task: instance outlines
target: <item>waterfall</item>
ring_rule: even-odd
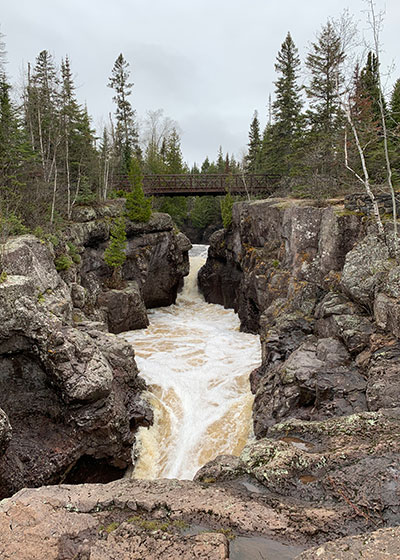
[[[206,303],[197,288],[197,274],[206,257],[206,246],[195,245],[190,254],[190,272],[175,305],[151,310],[149,314],[150,324],[147,329],[128,332],[122,334],[134,347],[139,370],[150,388],[146,396],[154,409],[154,425],[149,428],[140,428],[137,435],[137,447],[135,452],[139,457],[132,475],[136,478],[168,478],[191,479],[203,464],[221,454],[239,454],[251,432],[251,411],[253,399],[249,385],[249,373],[260,364],[260,346],[258,336],[240,332],[238,318],[232,310],[226,310],[222,306]]]

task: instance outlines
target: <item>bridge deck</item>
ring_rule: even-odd
[[[254,174],[243,175],[205,174],[187,175],[145,175],[143,181],[143,189],[146,195],[151,196],[186,196],[223,195],[228,191],[232,194],[271,194],[274,190],[279,179],[278,175]]]

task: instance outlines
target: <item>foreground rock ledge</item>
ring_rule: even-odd
[[[261,502],[220,487],[208,487],[194,482],[173,480],[143,481],[126,479],[103,485],[66,485],[23,490],[0,503],[0,559],[5,560],[69,560],[73,558],[97,560],[181,559],[226,560],[229,556],[228,540],[222,530],[232,530],[242,533],[258,533],[273,537],[288,529],[288,519]],[[196,535],[184,535],[184,529],[194,524],[211,528]]]

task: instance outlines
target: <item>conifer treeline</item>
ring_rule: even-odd
[[[115,112],[108,125],[103,129],[101,137],[97,137],[86,107],[80,104],[77,99],[70,61],[66,56],[58,67],[50,53],[45,50],[39,53],[33,66],[28,65],[20,101],[12,101],[11,86],[5,70],[5,44],[0,40],[0,216],[3,223],[7,218],[15,225],[20,218],[31,227],[70,218],[74,205],[81,202],[102,201],[126,182],[131,167],[140,166],[140,173],[183,173],[189,170],[183,161],[179,134],[171,120],[163,118],[162,111],[149,112],[149,118],[153,116],[153,128],[149,127],[153,134],[145,144],[143,154],[140,144],[135,112],[130,101],[131,89],[129,66],[122,54],[118,56],[112,69],[108,85],[112,89]]]
[[[385,166],[379,98],[381,94],[379,83],[379,62],[374,52],[369,52],[365,64],[361,69],[357,64],[350,80],[345,74],[346,53],[343,39],[332,21],[328,20],[313,43],[305,60],[305,67],[308,77],[305,85],[300,86],[301,63],[298,52],[290,33],[286,37],[277,56],[275,67],[278,77],[275,83],[275,99],[270,105],[268,122],[262,134],[256,110],[250,125],[248,151],[244,168],[249,172],[278,174],[300,194],[303,188],[305,194],[334,194],[339,187],[355,187],[354,178],[345,168],[344,146],[345,138],[351,167],[362,175],[356,149],[350,136],[346,135],[346,122],[342,108],[343,98],[350,99],[351,113],[359,134],[370,176],[374,184],[383,184],[385,180]],[[389,124],[389,146],[395,181],[399,182],[400,162],[400,80],[397,80],[390,97],[384,104],[386,119]]]
[[[206,158],[199,168],[196,163],[190,170],[183,159],[177,125],[160,111],[149,111],[143,129],[139,133],[136,114],[130,100],[133,85],[130,81],[129,65],[121,53],[116,59],[107,85],[112,89],[115,111],[107,126],[96,137],[87,108],[77,100],[70,60],[66,56],[58,66],[47,50],[41,51],[32,66],[28,65],[20,101],[13,100],[5,63],[5,44],[0,38],[0,216],[18,216],[31,226],[70,218],[74,205],[82,201],[105,200],[127,175],[133,162],[144,174],[217,173],[276,173],[293,186],[295,193],[301,193],[301,186],[314,187],[322,194],[331,194],[332,188],[355,181],[344,165],[345,120],[341,106],[341,96],[346,88],[351,90],[351,106],[354,122],[357,127],[371,178],[376,184],[384,181],[384,162],[379,100],[379,61],[374,53],[369,53],[365,64],[354,68],[350,87],[346,80],[344,68],[347,60],[343,39],[332,21],[328,21],[312,44],[303,65],[309,75],[305,85],[300,85],[301,62],[293,38],[288,33],[277,55],[274,100],[270,101],[268,122],[263,132],[256,111],[250,126],[248,151],[243,162],[238,162],[220,148],[215,162]],[[384,102],[390,136],[389,147],[397,184],[400,161],[400,80],[398,80],[389,99]],[[185,201],[164,199],[160,209],[184,216],[187,210]],[[352,169],[360,170],[355,147],[349,139],[347,149]],[[203,222],[198,202],[198,222]]]

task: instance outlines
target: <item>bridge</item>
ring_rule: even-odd
[[[268,174],[248,174],[244,175],[220,174],[184,174],[180,175],[145,175],[143,179],[143,187],[144,193],[148,196],[202,196],[209,195],[214,196],[218,195],[222,196],[228,192],[234,195],[270,195],[275,189],[280,176]]]

